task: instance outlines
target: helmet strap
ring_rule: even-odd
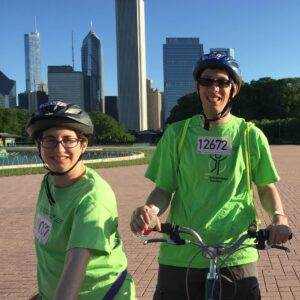
[[[49,203],[51,206],[56,203],[56,202],[51,193],[48,181],[48,177],[50,174],[50,172],[49,172],[44,176],[43,180],[45,188],[45,189]]]
[[[219,113],[217,117],[212,119],[208,119],[203,110],[202,109],[202,114],[204,118],[204,126],[203,128],[208,131],[209,131],[210,127],[210,122],[213,122],[219,120],[227,115],[231,111],[232,107],[232,103],[233,93],[234,91],[233,86],[230,91],[230,93],[229,98],[227,103],[221,112],[222,113]],[[200,96],[199,87],[198,90],[198,94],[200,98]]]
[[[47,165],[43,160],[40,154],[39,155],[43,162],[43,165],[45,169],[49,170],[49,172],[48,173],[44,175],[43,181],[44,183],[45,189],[49,203],[51,206],[55,204],[56,202],[54,198],[51,193],[50,188],[48,181],[48,179],[49,175],[56,176],[62,176],[66,174],[72,170],[78,163],[81,159],[83,155],[83,152],[82,152],[76,163],[68,170],[65,172],[53,172]]]

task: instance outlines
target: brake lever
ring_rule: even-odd
[[[176,245],[184,245],[190,243],[190,241],[182,239],[175,240],[169,239],[170,240],[159,238],[156,238],[152,239],[148,239],[143,241],[143,244],[146,245],[150,243],[161,242],[165,242],[169,244]]]
[[[143,241],[144,246],[145,245],[150,243],[161,242],[167,242],[167,241],[166,239],[158,238],[154,238],[152,239],[147,239]]]
[[[268,250],[273,248],[274,249],[284,250],[285,252],[290,253],[290,249],[289,248],[282,245],[272,244],[262,243],[264,244],[254,244],[254,247],[259,250]]]
[[[281,245],[277,245],[273,244],[275,245],[270,245],[270,248],[275,248],[276,249],[283,250],[288,253],[290,253],[290,249],[287,247]]]

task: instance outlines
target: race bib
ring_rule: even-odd
[[[230,155],[231,151],[231,140],[230,138],[212,137],[205,136],[203,137],[198,137],[197,147],[197,151],[200,153],[214,155],[214,154],[225,155]]]
[[[50,235],[50,233],[52,228],[52,224],[45,218],[39,214],[38,214],[36,219],[34,231],[35,235],[35,238],[42,244],[46,244]]]

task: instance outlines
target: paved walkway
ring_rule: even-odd
[[[27,299],[36,292],[35,260],[33,244],[32,223],[35,203],[42,175],[25,175],[27,176],[0,177],[0,258],[0,299]],[[259,263],[259,279],[262,292],[262,300],[293,299],[300,299],[300,236],[299,232],[300,218],[300,174],[299,170],[300,154],[300,146],[272,146],[271,150],[282,180],[277,184],[295,236],[290,243],[291,252],[287,254],[277,250],[266,252],[261,252]],[[138,298],[144,300],[152,299],[156,281],[158,245],[144,246],[131,235],[128,228],[129,219],[133,209],[144,202],[144,200],[153,187],[152,183],[143,177],[146,166],[139,166],[99,169],[98,171],[111,185],[117,196],[120,222],[120,230],[129,263],[129,270],[133,276],[136,284]],[[267,220],[259,208],[263,220]]]

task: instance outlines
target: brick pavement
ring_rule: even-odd
[[[28,299],[36,290],[35,260],[32,233],[32,221],[35,203],[42,175],[27,175],[25,176],[0,177],[0,246],[0,299]],[[271,150],[277,167],[281,177],[278,187],[295,236],[290,243],[291,253],[284,253],[278,250],[274,250],[267,252],[261,252],[259,263],[259,279],[262,292],[262,300],[300,299],[300,244],[299,240],[300,208],[299,198],[300,192],[300,176],[299,172],[300,146],[272,146]],[[138,298],[144,300],[152,299],[156,281],[158,245],[144,246],[132,236],[128,229],[129,218],[133,208],[141,204],[153,187],[152,183],[142,177],[147,166],[139,166],[123,167],[97,170],[111,185],[117,196],[120,222],[120,230],[129,263],[129,269],[136,283]],[[267,221],[266,217],[258,206],[262,220]]]

